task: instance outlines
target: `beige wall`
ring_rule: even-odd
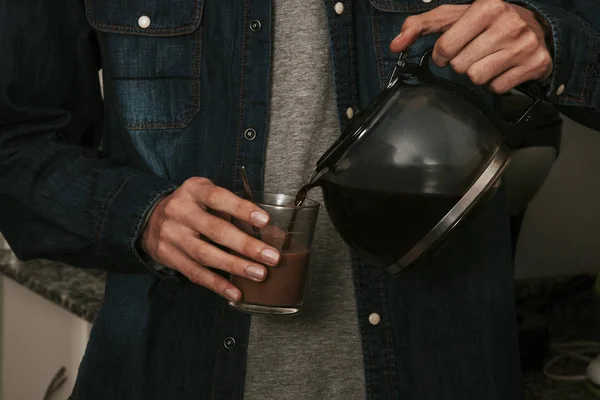
[[[561,154],[545,184],[531,204],[525,219],[517,253],[516,266],[516,274],[518,278],[539,277],[588,272],[593,273],[600,272],[600,133],[581,126],[565,118]]]

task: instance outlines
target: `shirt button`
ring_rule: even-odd
[[[338,2],[334,5],[334,9],[337,14],[340,15],[344,12],[344,6],[342,2]]]
[[[429,3],[433,0],[421,0],[425,3]]]
[[[348,119],[352,119],[354,115],[354,111],[352,107],[348,107],[346,111],[346,115]]]
[[[138,18],[138,25],[142,28],[144,29],[149,27],[151,23],[151,21],[149,17],[144,15]]]
[[[234,348],[236,343],[234,338],[230,337],[226,337],[224,341],[224,347],[228,349],[232,349]]]
[[[256,32],[260,30],[262,25],[260,21],[256,20],[252,20],[254,21],[251,21],[249,26],[250,26],[251,31]]]
[[[565,86],[566,85],[562,84],[557,88],[556,95],[556,96],[560,96],[564,91],[565,90]]]
[[[255,139],[257,134],[255,130],[251,128],[245,130],[244,135],[245,139],[251,141]]]
[[[376,313],[371,313],[368,318],[371,325],[375,325],[374,326],[379,324],[381,320],[380,315]]]

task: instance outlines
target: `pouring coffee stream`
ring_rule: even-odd
[[[284,250],[288,250],[291,244],[292,233],[294,228],[299,209],[303,204],[306,199],[308,192],[316,186],[315,174],[309,182],[309,183],[301,187],[297,193],[294,200],[294,206],[295,208],[290,219],[286,232],[286,236],[282,248]]]

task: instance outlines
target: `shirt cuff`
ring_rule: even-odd
[[[146,213],[139,228],[139,236],[135,239],[136,247],[136,251],[138,255],[148,267],[152,268],[155,272],[159,274],[163,277],[172,277],[176,273],[171,269],[157,262],[153,259],[142,249],[140,241],[143,232],[156,206],[167,196],[173,192],[176,188],[172,188],[166,190],[157,197],[154,202],[146,212]]]
[[[124,176],[105,202],[104,209],[98,229],[97,239],[102,250],[109,259],[122,268],[124,272],[148,272],[160,278],[172,277],[176,272],[162,266],[156,267],[151,259],[142,257],[138,249],[137,243],[150,214],[160,199],[177,188],[176,185],[166,179],[149,174],[140,174],[132,173]]]
[[[597,93],[596,80],[598,73],[598,55],[600,51],[600,38],[597,32],[583,19],[559,7],[553,6],[539,0],[509,0],[510,3],[522,6],[536,12],[548,22],[552,30],[553,48],[553,71],[550,77],[545,82],[546,93],[548,100],[555,104],[568,106],[593,107],[600,102],[600,97]]]

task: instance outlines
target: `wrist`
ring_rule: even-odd
[[[141,226],[141,233],[136,241],[136,248],[139,255],[144,261],[150,264],[154,262],[153,258],[150,255],[148,250],[147,245],[150,239],[151,225],[152,225],[151,221],[153,217],[155,212],[164,199],[172,193],[176,189],[172,189],[164,193],[159,197],[155,201],[148,210],[145,215]]]

